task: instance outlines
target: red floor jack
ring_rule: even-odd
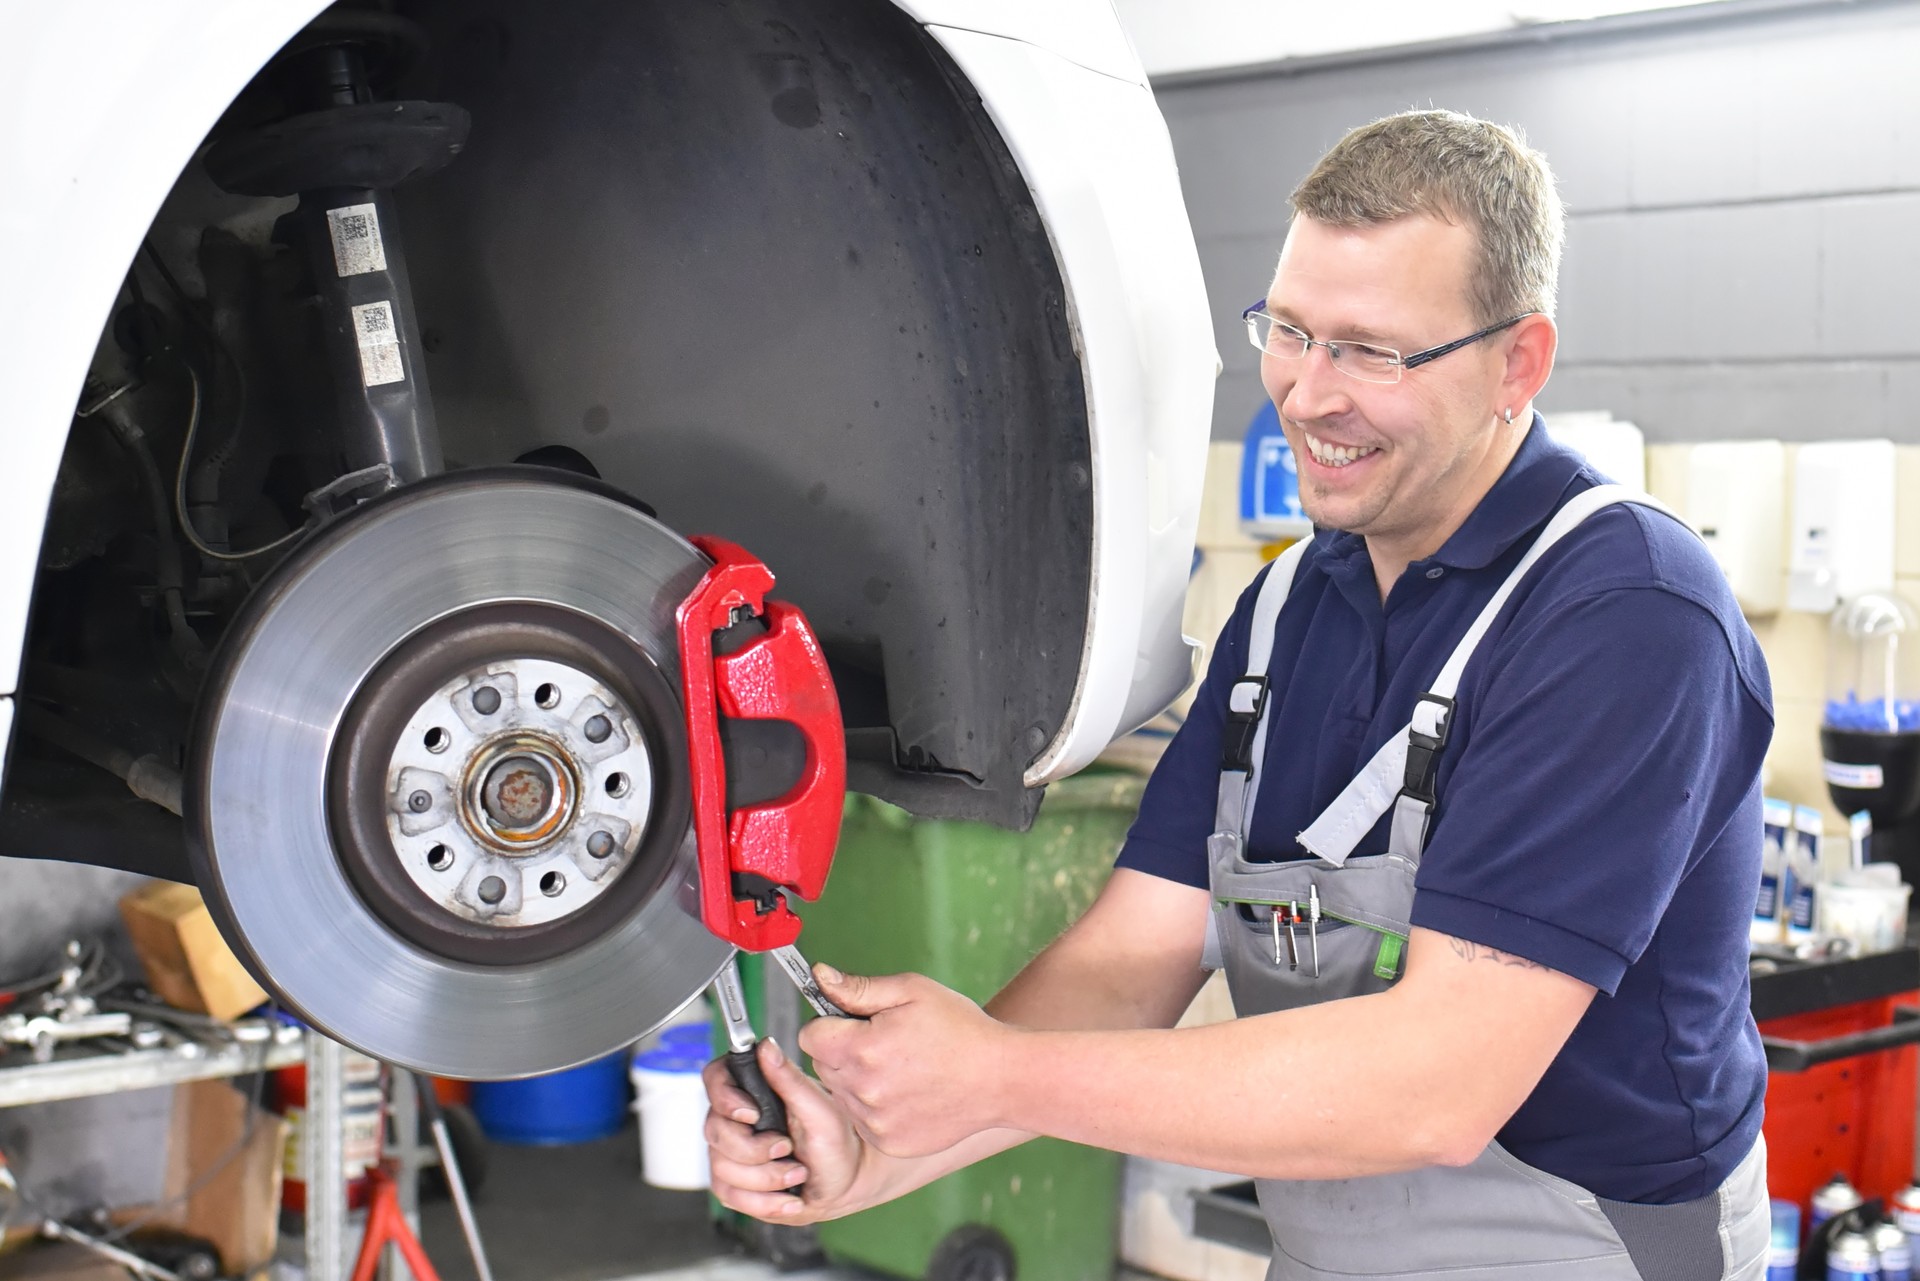
[[[373,1281],[384,1249],[390,1244],[398,1249],[415,1281],[441,1281],[418,1239],[409,1226],[399,1204],[397,1185],[384,1165],[369,1171],[369,1215],[350,1281]],[[493,1281],[464,1181],[440,1105],[429,1080],[413,1074],[420,1105],[428,1119],[434,1141],[479,1281]]]
[[[415,1281],[441,1281],[407,1222],[398,1202],[397,1185],[383,1164],[368,1171],[370,1199],[367,1225],[351,1276],[353,1281],[373,1281],[384,1249],[390,1244],[397,1246]]]

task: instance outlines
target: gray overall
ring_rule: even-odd
[[[1275,562],[1255,603],[1246,673],[1230,693],[1224,770],[1209,855],[1214,906],[1207,965],[1225,970],[1237,1012],[1246,1016],[1383,991],[1402,973],[1417,871],[1434,805],[1433,777],[1461,676],[1476,646],[1518,583],[1553,544],[1597,509],[1624,501],[1666,510],[1647,496],[1615,485],[1578,494],[1558,512],[1460,641],[1403,733],[1394,736],[1298,839],[1312,858],[1280,863],[1249,862],[1244,854],[1267,742],[1266,675],[1277,618],[1307,543],[1296,545]],[[1337,1180],[1260,1181],[1257,1191],[1276,1244],[1268,1281],[1411,1277],[1474,1281],[1546,1277],[1581,1281],[1727,1281],[1764,1276],[1770,1229],[1763,1142],[1759,1142],[1718,1190],[1698,1201],[1662,1207],[1609,1201],[1516,1159],[1494,1142],[1470,1165]],[[1357,855],[1354,849],[1392,808],[1388,850]]]

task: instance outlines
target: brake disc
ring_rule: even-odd
[[[277,567],[230,630],[208,680],[188,771],[187,824],[196,877],[227,938],[268,987],[313,1027],[371,1056],[438,1075],[502,1080],[577,1065],[637,1040],[709,983],[732,950],[700,924],[674,614],[710,564],[695,548],[610,490],[553,472],[503,469],[446,476],[408,487],[345,516]]]

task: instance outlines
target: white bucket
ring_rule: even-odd
[[[635,1057],[629,1070],[636,1096],[642,1176],[648,1185],[675,1190],[702,1190],[709,1187],[710,1177],[704,1126],[709,1107],[701,1072],[710,1056],[700,1045],[666,1043]]]

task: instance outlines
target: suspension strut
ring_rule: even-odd
[[[376,12],[335,11],[314,24],[279,56],[270,71],[296,110],[278,121],[226,136],[209,149],[205,166],[216,184],[234,195],[299,197],[296,230],[309,262],[325,333],[328,368],[336,394],[340,443],[347,472],[384,466],[398,485],[442,471],[442,456],[392,189],[449,164],[465,144],[470,118],[458,105],[413,100],[378,101],[369,67],[390,64],[422,38],[409,22]]]

